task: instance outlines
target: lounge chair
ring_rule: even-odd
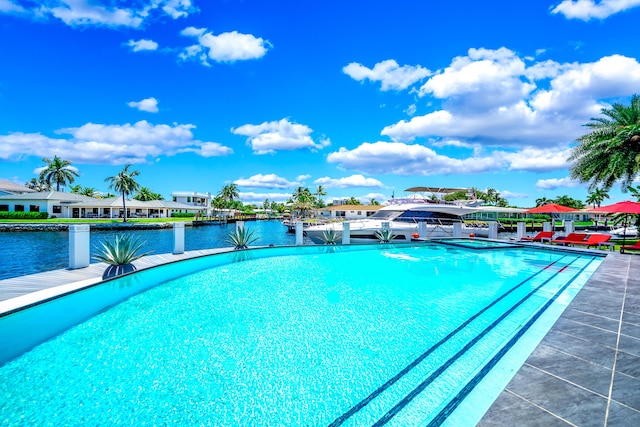
[[[589,234],[586,240],[579,242],[579,241],[570,243],[573,245],[585,246],[588,248],[592,246],[596,246],[599,248],[605,243],[609,241],[613,236],[607,234],[603,234],[593,233],[594,234]],[[611,243],[607,243],[607,245],[611,246]]]
[[[542,242],[543,239],[547,240],[551,240],[555,232],[551,231],[543,231],[541,232],[540,232],[534,236],[530,237],[531,236],[523,236],[520,240],[520,241],[533,242]]]
[[[640,240],[633,245],[629,245],[621,246],[620,249],[620,253],[624,253],[625,249],[626,250],[640,251]]]
[[[569,245],[569,244],[584,242],[586,237],[589,236],[585,233],[570,233],[566,236],[551,240],[550,244],[551,243],[555,243],[561,245]]]

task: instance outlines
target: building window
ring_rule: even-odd
[[[59,205],[54,205],[52,208],[52,213],[57,214],[61,214],[62,212],[61,206]]]
[[[187,203],[191,203],[191,198],[189,195],[187,198]]]
[[[9,211],[9,205],[3,204],[1,205],[0,206],[0,212],[5,212]]]
[[[173,202],[176,202],[177,201],[177,197],[175,195],[173,198]]]
[[[346,216],[346,212],[344,211],[336,211],[336,217],[344,217]]]
[[[362,212],[361,211],[357,211],[357,215],[360,216],[362,215]]]
[[[14,207],[14,211],[17,212],[24,212],[24,205],[17,205],[17,203]]]
[[[30,205],[29,211],[32,212],[40,212],[40,206],[38,205]]]

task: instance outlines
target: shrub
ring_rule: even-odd
[[[10,212],[4,211],[0,213],[0,219],[27,219],[31,220],[38,219],[48,219],[48,212]]]
[[[175,212],[171,214],[171,217],[178,218],[184,218],[195,217],[196,214],[192,212]]]

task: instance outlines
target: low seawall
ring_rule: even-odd
[[[52,223],[48,224],[44,223],[2,223],[0,226],[0,232],[11,232],[22,231],[26,232],[45,231],[67,231],[70,225],[76,225],[76,223]],[[156,223],[89,223],[90,229],[95,230],[136,230],[155,229],[172,228],[175,222],[160,222]],[[185,221],[184,224],[188,227],[193,225],[191,221]],[[88,224],[79,221],[77,224]]]

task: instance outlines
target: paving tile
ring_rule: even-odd
[[[584,339],[588,341],[615,348],[617,341],[617,331],[615,332],[579,323],[569,319],[561,318],[556,323],[554,326],[558,330],[571,335]]]
[[[614,379],[611,398],[616,401],[632,408],[640,411],[640,379],[631,377],[619,372],[616,372]]]
[[[605,426],[615,427],[624,426],[640,426],[640,412],[622,405],[616,402],[611,402],[608,417]]]
[[[640,356],[634,355],[621,351],[619,351],[617,355],[616,364],[616,373],[620,372],[640,380]]]
[[[570,308],[563,313],[562,318],[572,320],[581,323],[618,333],[619,319],[614,319],[585,312]]]
[[[624,335],[621,335],[619,342],[619,349],[622,351],[638,356],[640,356],[640,339],[639,339]]]
[[[607,403],[606,399],[576,386],[526,365],[524,365],[518,372],[507,388],[515,394],[574,424],[581,426],[603,426]]]
[[[542,340],[541,344],[547,345],[561,351],[593,363],[607,368],[612,369],[615,355],[615,349],[594,343],[557,331],[548,335]]]
[[[640,312],[630,311],[626,309],[623,313],[623,321],[637,325],[640,325]]]
[[[505,392],[500,395],[491,408],[477,425],[480,427],[505,427],[522,426],[524,425],[534,427],[566,427],[572,425],[529,403],[523,399],[509,392]]]
[[[600,365],[585,361],[559,351],[551,347],[540,345],[534,351],[525,363],[564,379],[607,397],[610,387],[612,370],[604,367]]]
[[[640,325],[634,324],[632,323],[622,322],[621,327],[621,334],[633,337],[640,339]]]

